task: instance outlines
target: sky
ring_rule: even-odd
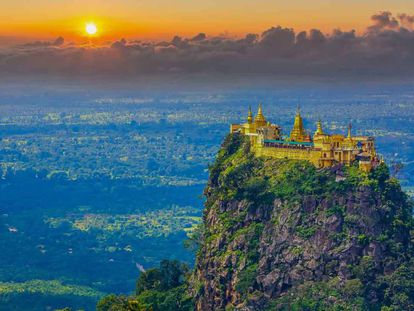
[[[258,75],[314,77],[371,77],[375,79],[393,77],[414,77],[414,0],[349,0],[345,1],[265,0],[150,0],[18,0],[8,1],[0,0],[0,78],[12,76],[83,77],[89,76],[112,80],[149,75],[188,75],[197,74],[238,76],[245,75]],[[97,29],[97,34],[87,34],[84,26],[93,22]]]
[[[297,30],[308,30],[314,27],[328,33],[335,28],[346,30],[354,29],[358,32],[363,32],[373,13],[386,10],[397,13],[414,12],[414,1],[406,0],[311,0],[205,0],[201,1],[191,0],[12,0],[0,0],[0,44],[52,38],[61,36],[68,40],[78,42],[85,38],[84,24],[88,22],[96,22],[100,33],[95,40],[101,42],[123,38],[130,39],[165,40],[175,35],[192,36],[202,32],[212,35],[226,34],[230,36],[242,36],[247,33],[255,33],[276,25],[293,28]]]

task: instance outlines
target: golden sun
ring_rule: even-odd
[[[86,33],[91,36],[96,34],[98,30],[96,25],[93,23],[87,23],[85,29]]]

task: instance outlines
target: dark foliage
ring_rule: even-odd
[[[107,296],[100,300],[97,306],[97,311],[142,311],[146,310],[157,311],[183,311],[192,310],[193,304],[192,299],[187,296],[187,285],[184,280],[188,271],[187,266],[175,260],[163,260],[160,264],[159,268],[154,268],[142,273],[137,282],[136,291],[136,295],[131,297],[111,295]]]

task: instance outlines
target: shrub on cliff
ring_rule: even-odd
[[[188,270],[187,266],[175,260],[163,260],[160,264],[160,268],[154,268],[142,273],[138,279],[136,289],[136,295],[131,297],[111,295],[105,297],[97,304],[97,311],[188,311],[193,310],[193,301],[188,295],[186,277]]]

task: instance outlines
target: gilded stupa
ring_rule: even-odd
[[[317,128],[313,137],[305,130],[302,116],[299,108],[297,109],[292,129],[289,136],[283,135],[281,127],[267,121],[263,113],[262,104],[259,104],[257,115],[254,118],[250,106],[248,112],[247,123],[241,124],[232,124],[230,128],[230,133],[238,133],[249,136],[253,150],[257,156],[268,156],[276,158],[284,158],[310,161],[318,168],[328,167],[339,164],[350,165],[357,161],[361,170],[368,171],[380,162],[376,154],[374,138],[369,136],[352,136],[352,127],[349,123],[347,135],[337,134],[328,134],[323,130],[320,118],[317,123]]]

